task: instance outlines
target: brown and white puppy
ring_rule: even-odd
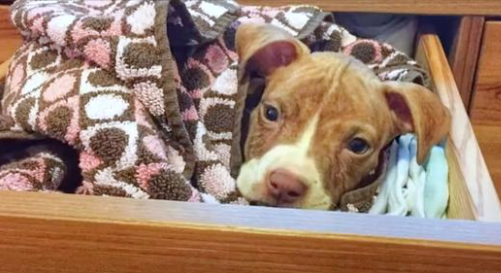
[[[268,25],[254,24],[243,24],[237,31],[236,43],[241,62],[240,73],[242,82],[256,76],[264,77],[265,85],[261,101],[250,116],[248,136],[245,145],[245,160],[237,180],[238,190],[250,201],[273,206],[328,210],[337,204],[343,194],[358,187],[362,180],[373,173],[380,163],[379,153],[398,135],[411,132],[416,134],[418,139],[418,164],[424,162],[431,147],[446,137],[450,124],[449,112],[432,92],[416,84],[396,82],[382,82],[365,65],[351,57],[330,52],[311,53],[306,46],[282,30]]]

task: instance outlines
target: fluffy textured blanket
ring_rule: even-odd
[[[17,154],[6,158],[0,168],[0,188],[15,190],[62,190],[85,194],[225,203],[246,203],[237,193],[235,180],[242,160],[240,143],[246,126],[242,121],[252,106],[246,90],[238,87],[238,58],[235,52],[234,38],[236,29],[242,22],[267,22],[284,29],[300,39],[314,51],[330,51],[343,52],[363,61],[383,80],[411,81],[421,84],[427,84],[427,75],[415,62],[389,45],[357,38],[335,24],[331,16],[312,6],[294,6],[279,8],[243,7],[232,1],[79,0],[30,1],[19,0],[12,7],[12,19],[23,35],[25,42],[15,55],[11,64],[1,104],[0,145],[5,147],[4,155]],[[376,186],[372,185],[367,189],[348,194],[342,204],[356,203],[368,210],[367,202],[371,203]],[[63,184],[63,177],[73,175],[69,150],[75,151],[82,176],[73,187]],[[22,139],[23,152],[9,150],[5,142]],[[44,142],[54,138],[60,142]]]

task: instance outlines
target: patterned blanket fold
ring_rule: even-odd
[[[245,118],[255,99],[245,88],[238,88],[238,57],[235,51],[235,33],[239,25],[246,22],[266,22],[284,29],[301,40],[314,51],[335,51],[351,55],[367,64],[383,80],[411,81],[426,86],[428,79],[426,73],[410,58],[388,45],[369,40],[359,39],[334,23],[332,16],[312,6],[291,6],[279,8],[240,6],[235,1],[181,0],[109,0],[41,1],[19,0],[12,6],[11,18],[24,37],[24,43],[13,57],[1,102],[0,147],[13,140],[23,141],[23,154],[0,160],[0,189],[31,191],[50,191],[74,188],[75,193],[200,202],[247,204],[237,193],[235,179],[242,161],[241,142],[245,135]],[[344,199],[342,208],[355,203],[368,210],[377,185],[369,185]],[[79,184],[74,187],[65,186],[64,177],[72,177],[78,161],[82,178],[73,175]],[[54,146],[74,151],[75,156],[53,153]],[[3,153],[8,155],[18,152],[8,148]]]

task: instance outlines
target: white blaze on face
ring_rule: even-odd
[[[324,187],[322,177],[316,166],[314,159],[307,154],[315,134],[319,118],[318,112],[306,127],[299,141],[294,144],[286,145],[278,145],[267,152],[260,158],[253,159],[247,162],[242,167],[237,182],[237,186],[244,197],[254,201],[265,201],[268,199],[265,180],[268,174],[273,171],[279,169],[285,169],[293,173],[301,179],[308,187],[308,191],[304,198],[293,206],[308,209],[328,209],[331,204],[331,199]]]

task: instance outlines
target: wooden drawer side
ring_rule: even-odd
[[[452,117],[452,125],[446,148],[450,170],[450,183],[451,198],[449,206],[449,217],[454,218],[464,218],[468,219],[472,217],[477,220],[488,221],[501,221],[501,207],[491,178],[480,150],[474,133],[450,69],[439,39],[436,35],[423,35],[420,42],[417,53],[417,60],[429,70],[433,83],[433,88],[443,102],[450,110]]]

